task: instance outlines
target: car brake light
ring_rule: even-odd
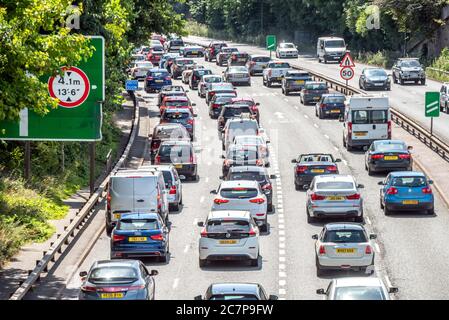
[[[159,155],[155,157],[155,164],[160,164],[161,160],[161,158]]]
[[[296,173],[305,173],[303,172],[307,171],[308,167],[306,166],[297,166],[296,169]]]
[[[383,158],[385,156],[382,154],[372,154],[374,155],[370,155],[370,158],[373,160],[378,160]]]
[[[203,229],[200,234],[202,236],[200,237],[207,238],[208,236],[208,232],[207,234],[206,228],[203,228]]]
[[[325,198],[325,196],[317,195],[316,193],[312,193],[311,196],[311,200],[315,201],[320,200],[324,200]]]
[[[222,204],[227,203],[230,201],[226,199],[215,198],[217,199],[214,199],[214,203],[217,204]]]
[[[321,103],[320,106],[320,108],[324,108],[326,105],[323,103]]]
[[[261,204],[265,202],[265,199],[261,198],[255,198],[257,199],[253,199],[249,200],[249,202],[254,203]]]
[[[149,237],[153,240],[159,241],[163,241],[164,239],[162,235],[163,234],[155,234],[157,235],[152,235]]]
[[[327,253],[326,252],[324,245],[321,245],[319,248],[319,255],[323,255]]]
[[[337,167],[335,166],[327,166],[326,169],[328,171],[336,172],[337,171]]]
[[[167,76],[169,77],[165,77],[166,82],[167,81],[171,80],[171,77]]]
[[[107,209],[110,210],[111,208],[110,204],[111,200],[111,196],[109,192],[108,191],[107,198]]]
[[[219,104],[214,103],[213,105],[212,103],[212,108],[215,108],[213,109],[218,108],[219,108]]]
[[[88,286],[81,286],[80,290],[84,292],[96,292],[97,290],[97,288],[96,287]]]
[[[424,187],[426,188],[422,188],[422,193],[427,194],[432,194],[432,189],[429,187]]]
[[[252,227],[251,230],[249,232],[249,236],[251,237],[255,237],[256,236],[256,232]]]
[[[387,194],[391,195],[396,194],[398,193],[398,189],[394,187],[390,187],[386,192],[386,194]]]
[[[129,291],[140,290],[145,288],[145,285],[135,285],[137,286],[132,286],[124,288],[125,290],[123,291]]]
[[[114,233],[113,238],[113,242],[123,241],[125,238],[125,236],[119,235],[115,235]]]
[[[388,121],[388,139],[391,139],[392,134],[391,121]]]
[[[147,77],[147,80],[152,81],[154,78],[150,76],[151,77]]]
[[[194,122],[193,119],[188,119],[187,122],[187,124],[192,125],[193,125]]]
[[[262,189],[265,190],[272,190],[272,185],[271,184],[267,184],[263,186]]]
[[[359,200],[360,198],[360,194],[356,193],[356,194],[346,196],[347,199],[350,200]]]
[[[176,186],[174,185],[173,185],[170,190],[169,193],[170,194],[176,194],[177,190]]]
[[[400,154],[399,157],[401,159],[410,159],[411,157],[411,155],[409,154]]]
[[[352,122],[348,122],[348,135],[351,135],[352,133]]]
[[[231,160],[227,159],[224,161],[224,166],[228,166],[233,162]]]
[[[154,150],[158,149],[160,145],[160,141],[152,141],[151,148]]]
[[[372,249],[370,245],[367,245],[365,250],[365,254],[372,254]]]
[[[264,164],[263,160],[261,159],[257,159],[256,161],[256,165],[261,166]]]

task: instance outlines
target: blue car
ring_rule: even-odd
[[[149,70],[145,78],[144,85],[145,90],[147,93],[159,91],[163,86],[172,85],[172,81],[171,77],[169,73],[166,69],[160,68],[154,68]]]
[[[166,262],[169,254],[169,231],[163,221],[157,213],[132,213],[123,215],[112,232],[111,237],[111,259],[117,258],[146,257],[156,257],[161,262]]]
[[[430,215],[434,215],[434,197],[430,185],[433,183],[432,180],[428,180],[424,174],[420,172],[408,171],[391,172],[384,181],[378,182],[382,187],[380,191],[380,205],[386,215],[390,215],[392,211],[424,211]]]

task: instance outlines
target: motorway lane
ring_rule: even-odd
[[[366,93],[383,93],[390,97],[390,104],[395,108],[417,122],[425,128],[430,129],[430,120],[424,116],[425,91],[439,91],[442,83],[428,79],[425,86],[407,83],[403,86],[392,83],[392,91],[369,91]],[[340,68],[338,63],[332,63],[326,64],[318,62],[316,57],[310,55],[302,55],[297,59],[281,59],[288,62],[292,65],[306,68],[342,82],[340,75]],[[449,114],[441,113],[440,117],[434,119],[434,134],[449,142],[449,127],[446,125],[449,121]],[[251,54],[256,54],[269,55],[268,51],[262,48],[239,43],[227,42]],[[354,87],[358,87],[359,78],[363,69],[370,66],[357,63],[355,68],[355,77],[348,83]],[[186,38],[186,42],[190,41],[208,45],[211,39],[191,36]],[[386,71],[391,74],[391,69]],[[275,58],[274,52],[272,57]]]

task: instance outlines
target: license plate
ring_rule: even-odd
[[[194,55],[198,54],[198,51],[192,51],[191,54],[195,54]]]
[[[304,80],[296,80],[295,83],[298,84],[304,84]]]
[[[403,203],[401,204],[408,205],[416,205],[420,202],[417,200],[405,200],[401,202]]]
[[[100,296],[103,300],[104,299],[119,298],[123,298],[124,297],[124,293],[120,292],[118,293],[101,293]]]
[[[220,240],[219,243],[222,244],[236,244],[237,242],[237,240]]]
[[[358,137],[361,136],[366,136],[367,134],[367,132],[354,132],[354,135]]]
[[[164,81],[162,80],[155,80],[156,83],[160,83]]]
[[[147,237],[129,237],[128,240],[130,242],[143,242],[147,241]]]
[[[384,156],[384,160],[398,160],[398,156]]]
[[[356,249],[354,248],[337,248],[336,251],[336,253],[343,254],[352,253],[356,253]]]
[[[340,110],[336,109],[337,110],[331,110],[331,113],[340,113]]]
[[[326,199],[330,201],[343,201],[345,198],[342,196],[328,196]]]
[[[180,169],[184,166],[181,164],[176,164],[175,167],[176,169]]]
[[[323,169],[312,169],[311,172],[316,173],[324,173],[325,170]]]
[[[116,219],[120,219],[121,215],[122,214],[114,214],[114,218]]]
[[[383,86],[383,83],[375,83],[375,86]]]
[[[319,100],[321,98],[318,96],[314,97],[313,96],[313,100]]]
[[[277,81],[281,81],[282,79],[282,77],[276,77],[276,78]]]

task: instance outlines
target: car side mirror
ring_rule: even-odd
[[[341,162],[342,160],[338,158],[336,160],[335,158],[335,163]]]
[[[369,237],[371,240],[377,239],[377,235],[375,234],[370,234]]]
[[[378,184],[379,185],[383,186],[384,185],[385,185],[383,181],[379,181]]]
[[[364,186],[363,184],[359,184],[358,183],[357,188],[361,189],[365,187]]]
[[[219,179],[224,180],[224,176],[219,176]]]
[[[217,194],[217,190],[212,190],[211,189],[210,194],[215,194],[216,195]]]
[[[196,103],[193,103],[190,105],[195,106],[196,106]]]
[[[157,270],[151,270],[150,275],[153,276],[157,276],[159,274]]]
[[[190,91],[188,89],[184,91],[186,92],[186,93]]]
[[[200,227],[204,227],[204,223],[205,222],[201,221],[196,224]]]
[[[313,236],[312,234],[312,239],[317,240],[318,240],[318,236],[319,235],[315,234]]]
[[[413,146],[409,146],[408,145],[407,150],[411,151],[409,150],[413,150]]]
[[[434,181],[432,180],[428,180],[429,185],[430,184],[434,184]]]
[[[194,300],[202,300],[202,296],[200,295],[196,296],[195,295]]]
[[[79,276],[83,278],[88,276],[86,275],[89,274],[85,271],[81,271],[79,274]]]
[[[388,287],[388,292],[391,293],[397,293],[399,291],[397,287],[390,287],[389,289]]]
[[[193,117],[197,117],[198,115],[199,114],[194,114]]]
[[[260,103],[258,102],[254,105],[259,106],[260,106]]]
[[[269,295],[269,300],[278,300],[278,296],[276,295]]]
[[[147,135],[149,136],[147,137],[152,138],[153,135],[151,133]]]
[[[324,295],[326,294],[324,289],[320,288],[322,289],[317,289],[316,292],[317,294]]]
[[[272,174],[268,177],[271,179],[277,179],[277,176],[273,174]]]
[[[297,160],[296,159],[292,159],[291,162],[292,163],[297,163]]]
[[[220,155],[222,156],[219,158],[224,159],[225,159],[225,156],[224,155]]]
[[[344,122],[344,119],[341,115],[338,120],[340,121],[338,122]]]

